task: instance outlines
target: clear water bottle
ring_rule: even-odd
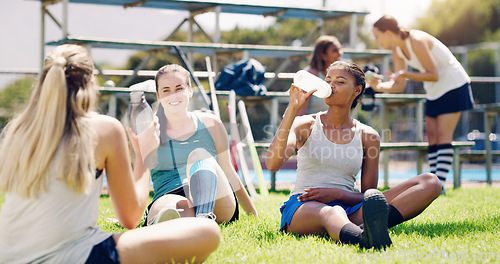
[[[130,102],[127,113],[129,126],[138,137],[139,145],[144,163],[148,168],[154,168],[157,164],[157,150],[159,139],[159,134],[156,128],[153,124],[153,120],[154,114],[150,106],[145,99],[144,91],[132,91],[130,94]]]
[[[298,87],[307,92],[316,89],[318,90],[312,94],[320,98],[325,98],[331,95],[332,91],[330,86],[327,82],[305,70],[299,70],[295,75],[293,81],[294,85],[298,86]]]

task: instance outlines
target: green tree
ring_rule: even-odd
[[[446,1],[433,0],[433,1],[425,16],[417,20],[416,28],[421,29],[440,39],[444,44],[452,46],[499,40],[500,32],[500,0],[444,0]]]
[[[37,80],[33,77],[24,77],[24,78],[17,80],[11,84],[8,85],[5,89],[0,92],[0,128],[2,128],[11,120],[14,115],[24,109],[26,105],[35,86]]]

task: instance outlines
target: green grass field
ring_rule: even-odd
[[[279,206],[288,196],[287,192],[273,193],[266,197],[261,197],[253,200],[260,215],[256,218],[240,213],[240,220],[226,225],[221,225],[222,237],[219,247],[208,259],[205,263],[500,263],[500,189],[491,187],[448,190],[446,196],[441,196],[425,211],[419,216],[390,230],[393,245],[389,249],[382,251],[367,251],[352,245],[344,245],[331,241],[328,237],[316,236],[299,236],[278,232],[280,220]],[[110,200],[107,196],[103,196],[100,201],[101,210],[98,225],[108,232],[119,232],[125,230],[118,225],[107,222],[105,218],[114,217]],[[0,205],[4,197],[0,196]]]

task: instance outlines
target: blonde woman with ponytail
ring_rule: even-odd
[[[220,239],[220,230],[216,223],[207,219],[177,219],[152,226],[114,234],[106,233],[97,227],[99,196],[105,171],[115,214],[124,228],[133,229],[139,224],[148,200],[150,179],[148,170],[141,161],[137,138],[131,131],[127,131],[132,147],[137,154],[132,169],[128,151],[127,136],[121,123],[114,118],[96,113],[93,108],[97,93],[93,80],[93,61],[85,48],[77,45],[63,45],[56,48],[47,56],[39,83],[33,93],[26,109],[12,120],[2,132],[0,144],[0,193],[5,193],[5,202],[0,208],[0,263],[152,263],[204,261],[217,247]]]

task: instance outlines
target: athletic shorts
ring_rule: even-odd
[[[115,242],[112,235],[110,237],[98,244],[94,245],[90,254],[85,263],[88,264],[119,264],[120,262],[118,253]]]
[[[281,205],[280,209],[281,215],[282,213],[280,231],[284,231],[291,221],[294,214],[299,207],[303,204],[307,202],[312,202],[308,201],[302,202],[297,200],[297,197],[302,194],[297,194],[292,196],[286,201]],[[337,201],[332,202],[325,205],[332,206],[338,206],[342,207],[345,211],[348,216],[358,210],[362,206],[362,202],[357,204],[353,206],[349,206]]]
[[[432,117],[436,117],[443,114],[459,112],[469,110],[473,108],[473,99],[470,85],[471,84],[467,83],[460,87],[447,92],[436,100],[427,100],[425,105],[426,111],[426,116]]]
[[[236,204],[234,213],[232,217],[229,221],[230,223],[239,219],[239,206],[238,201],[234,193],[233,191],[233,193]],[[185,197],[186,199],[186,193],[185,195],[184,188],[187,186],[183,185],[185,186],[181,186],[163,195],[172,194],[179,195]],[[152,205],[154,202],[153,200],[148,206],[144,215],[144,221],[143,226],[147,226],[147,220],[148,214]]]

